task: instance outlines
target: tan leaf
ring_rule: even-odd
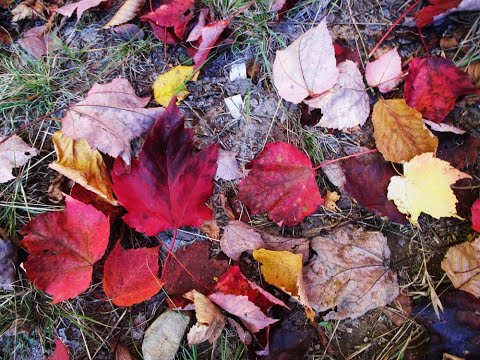
[[[480,237],[476,237],[478,238],[472,242],[465,242],[459,245],[449,248],[441,265],[442,269],[445,271],[455,287],[461,290],[469,292],[478,297],[480,296]]]
[[[112,18],[102,29],[107,29],[111,27],[119,25],[127,22],[135,17],[137,13],[145,3],[145,0],[126,0],[125,2],[119,9]]]
[[[12,169],[25,165],[29,160],[31,158],[37,155],[38,151],[26,144],[19,136],[15,135],[2,143],[0,143],[0,184],[12,180],[16,178],[12,175]]]
[[[222,313],[207,297],[195,290],[193,290],[183,295],[186,298],[194,302],[197,323],[191,328],[187,335],[188,343],[190,345],[199,344],[208,340],[212,345],[220,336],[226,323],[226,318]]]
[[[45,4],[40,0],[25,0],[15,7],[11,12],[13,16],[12,21],[15,22],[25,19],[35,20],[36,19],[41,19],[46,20],[45,13],[49,14],[48,13],[49,11]]]
[[[99,195],[106,201],[113,205],[117,205],[118,203],[113,196],[112,185],[105,163],[102,156],[98,151],[91,148],[85,139],[75,140],[63,135],[61,131],[57,131],[53,134],[52,138],[57,156],[57,160],[48,166],[57,171],[87,189]]]
[[[74,3],[69,4],[61,7],[54,11],[60,14],[67,17],[71,17],[76,10],[77,16],[78,21],[84,12],[99,5],[101,3],[107,0],[81,0]]]
[[[424,125],[421,113],[407,105],[404,99],[400,99],[384,100],[381,99],[375,104],[372,116],[374,128],[374,135],[377,147],[382,154],[385,160],[400,163],[410,160],[417,155],[428,152],[436,152],[438,145],[438,138],[433,135]]]
[[[217,167],[217,171],[215,175],[215,180],[221,179],[225,180],[230,181],[242,178],[243,174],[239,167],[236,157],[237,154],[235,152],[223,150],[224,149],[219,149],[218,154]]]
[[[387,266],[390,259],[390,251],[387,245],[387,239],[379,232],[365,232],[361,229],[350,226],[336,228],[329,234],[325,236],[317,236],[311,240],[312,248],[316,253],[303,271],[305,286],[308,298],[314,310],[321,312],[337,307],[337,311],[331,311],[324,317],[326,320],[356,318],[364,314],[368,311],[392,302],[399,294],[399,288],[396,273]]]
[[[128,166],[131,160],[130,141],[149,130],[158,116],[163,112],[163,108],[143,108],[148,104],[150,97],[141,98],[135,95],[134,90],[127,79],[114,79],[108,84],[94,84],[84,100],[70,106],[62,120],[62,133],[76,140],[85,138],[91,146],[115,158],[121,156]]]

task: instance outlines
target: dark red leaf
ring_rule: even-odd
[[[25,236],[22,243],[30,254],[24,264],[28,278],[40,289],[53,296],[53,304],[76,296],[87,290],[92,278],[93,264],[102,257],[107,247],[110,230],[109,222],[107,217],[91,205],[86,205],[72,198],[67,195],[65,211],[61,212],[49,212],[40,215],[29,223],[21,230],[21,234]]]
[[[251,163],[252,169],[246,178],[240,181],[238,186],[240,199],[249,207],[253,214],[257,214],[267,211],[270,218],[281,225],[293,226],[299,224],[307,216],[316,211],[318,207],[324,203],[316,184],[315,175],[310,159],[293,146],[282,142],[274,142],[266,145],[264,149]]]
[[[215,285],[216,280],[228,269],[228,262],[225,260],[210,259],[210,242],[196,242],[186,248],[178,250],[174,255],[164,270],[165,274],[164,278],[165,284],[164,288],[169,295],[182,295],[187,292],[194,289],[202,293],[207,294]]]
[[[476,165],[478,156],[478,149],[480,146],[480,140],[477,138],[467,134],[465,135],[450,135],[439,134],[439,145],[437,151],[437,157],[450,163],[454,167],[460,170],[462,170],[468,167],[473,167]]]
[[[85,204],[89,205],[93,205],[96,209],[101,211],[105,215],[109,217],[110,223],[114,222],[124,213],[124,209],[119,206],[114,206],[110,204],[103,200],[101,196],[86,189],[79,184],[75,184],[72,188],[70,194],[73,198],[80,201]]]
[[[425,26],[433,22],[435,17],[436,16],[444,13],[448,10],[457,7],[461,2],[461,0],[429,0],[429,4],[430,4],[419,10],[414,16],[414,18],[419,29],[421,29]]]
[[[472,218],[472,229],[478,232],[480,232],[480,198],[475,201],[471,208]]]
[[[149,299],[157,293],[163,285],[157,275],[159,270],[158,261],[159,246],[151,248],[144,248],[124,250],[118,241],[114,248],[110,253],[104,264],[103,286],[105,293],[112,301],[116,306],[130,306]]]
[[[48,360],[70,360],[70,356],[68,350],[61,340],[57,337],[55,340],[55,349],[52,355],[45,359]]]
[[[132,159],[131,169],[127,169],[121,157],[116,159],[112,173],[113,189],[119,200],[128,212],[123,218],[130,226],[150,236],[155,235],[162,231],[169,229],[177,229],[182,226],[199,226],[206,220],[211,219],[212,211],[204,204],[211,195],[213,190],[213,180],[217,167],[218,146],[214,143],[193,156],[193,130],[184,128],[184,120],[177,107],[175,97],[166,109],[157,119],[151,131],[146,138],[138,159]]]
[[[335,56],[337,64],[337,65],[347,60],[350,60],[354,62],[358,65],[360,65],[361,64],[360,59],[358,52],[340,44],[340,43],[336,42],[332,45],[334,45]]]
[[[439,123],[443,121],[450,111],[454,108],[456,99],[460,96],[473,93],[477,91],[466,73],[455,66],[451,60],[435,56],[425,58],[415,58],[410,62],[409,67],[408,74],[405,81],[404,97],[409,106],[413,107],[429,120]]]
[[[271,326],[269,346],[269,354],[266,359],[269,360],[287,360],[304,359],[306,351],[311,345],[314,334],[314,330],[310,327],[299,326],[295,325],[293,320],[286,317],[279,325],[275,324]]]

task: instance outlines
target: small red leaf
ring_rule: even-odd
[[[22,243],[30,254],[24,264],[28,278],[40,289],[53,296],[53,304],[76,296],[87,290],[92,278],[93,264],[102,257],[107,247],[110,230],[108,218],[103,214],[90,205],[86,205],[66,195],[66,206],[64,212],[49,212],[40,215],[29,223],[21,230],[21,234],[25,236]]]
[[[448,10],[457,7],[461,2],[461,0],[429,0],[430,5],[428,5],[418,11],[414,16],[414,18],[419,29],[421,29],[425,26],[433,22],[435,17],[444,13]]]
[[[55,340],[55,349],[52,355],[45,359],[48,360],[70,360],[70,356],[68,350],[61,340],[57,337]]]
[[[116,158],[112,174],[114,191],[120,202],[128,212],[123,218],[128,225],[150,236],[155,235],[162,231],[183,226],[199,226],[206,220],[211,219],[212,211],[204,204],[211,195],[213,190],[213,180],[217,167],[218,146],[214,143],[193,156],[193,130],[184,128],[184,120],[177,108],[174,97],[169,105],[157,119],[151,131],[146,138],[138,159],[132,159],[131,169],[126,169],[125,164],[121,158]]]
[[[455,66],[451,60],[434,56],[426,58],[414,58],[409,65],[408,75],[405,80],[404,97],[408,105],[422,113],[422,115],[432,121],[439,123],[443,121],[450,111],[454,108],[457,97],[468,94],[474,93],[477,91],[471,82],[467,74],[463,71]]]
[[[199,67],[206,61],[208,56],[210,52],[217,44],[219,40],[220,36],[230,23],[232,21],[232,17],[228,19],[212,22],[205,26],[201,30],[201,35],[195,47],[197,49],[195,54],[193,58],[195,64],[195,68]]]
[[[319,192],[315,178],[315,174],[310,159],[293,146],[282,142],[274,142],[266,145],[261,154],[252,161],[252,169],[248,176],[239,182],[239,198],[249,207],[253,214],[257,214],[266,211],[271,219],[280,224],[290,226],[297,225],[307,216],[313,213],[324,202]]]
[[[471,209],[472,215],[472,229],[478,232],[480,232],[480,198],[476,200]]]
[[[159,247],[124,250],[118,241],[105,262],[104,269],[103,286],[105,293],[112,301],[116,306],[130,306],[149,299],[157,293],[163,285],[157,275],[159,270],[158,259]]]

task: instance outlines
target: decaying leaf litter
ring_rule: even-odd
[[[394,176],[400,184],[410,184],[415,187],[416,181],[425,181],[424,176],[410,177],[407,173],[401,174],[401,165],[393,167],[383,159],[391,154],[379,146],[379,140],[398,150],[399,144],[377,135],[379,128],[375,125],[375,114],[373,114],[373,127],[367,116],[375,102],[381,103],[378,93],[363,85],[363,67],[359,57],[365,61],[367,54],[388,27],[371,25],[373,18],[394,21],[403,12],[388,4],[370,4],[374,10],[368,10],[368,4],[333,4],[324,26],[316,15],[321,4],[301,4],[287,16],[286,21],[272,22],[270,31],[275,31],[283,39],[283,44],[269,44],[268,52],[264,53],[269,63],[262,56],[255,56],[257,48],[251,44],[246,44],[240,35],[238,38],[233,32],[236,43],[211,57],[203,66],[197,80],[187,84],[190,95],[180,104],[180,112],[186,114],[187,124],[193,128],[195,138],[191,140],[198,150],[219,142],[221,148],[236,153],[241,171],[231,171],[229,180],[222,180],[222,173],[217,173],[213,196],[207,203],[217,221],[217,231],[214,224],[202,225],[202,234],[196,228],[183,228],[179,226],[176,232],[162,232],[158,236],[149,238],[120,222],[113,226],[107,255],[92,267],[95,270],[90,277],[93,285],[87,290],[88,293],[50,306],[49,299],[29,284],[23,274],[17,289],[18,293],[23,286],[30,302],[39,306],[45,314],[50,314],[55,325],[46,325],[41,317],[32,322],[28,316],[23,315],[29,321],[22,321],[15,311],[9,314],[8,321],[3,325],[6,335],[19,333],[26,338],[33,338],[44,325],[50,329],[46,347],[52,349],[55,342],[58,353],[63,350],[58,340],[59,337],[67,346],[73,357],[107,358],[109,353],[119,354],[125,343],[134,356],[141,356],[142,352],[140,349],[144,330],[164,311],[166,303],[188,308],[197,298],[195,293],[182,297],[188,291],[198,291],[210,297],[210,301],[217,305],[209,305],[206,307],[224,310],[229,325],[215,344],[230,344],[228,356],[235,358],[235,352],[243,352],[241,356],[247,357],[247,346],[254,346],[258,354],[265,354],[266,335],[256,331],[259,327],[268,328],[270,323],[270,356],[284,356],[302,358],[305,356],[379,358],[397,353],[420,357],[428,351],[440,354],[456,350],[449,347],[442,350],[442,344],[435,343],[435,349],[426,345],[419,326],[407,319],[411,316],[408,302],[413,300],[417,308],[432,299],[438,312],[439,303],[435,295],[448,291],[451,286],[440,270],[440,262],[452,243],[459,246],[450,249],[441,266],[455,285],[459,269],[451,265],[452,259],[470,259],[470,254],[476,250],[469,250],[462,254],[462,249],[470,245],[465,240],[474,240],[475,233],[469,229],[470,206],[478,196],[475,185],[478,180],[477,164],[478,141],[478,117],[475,117],[475,97],[462,96],[473,91],[462,85],[457,90],[452,89],[453,105],[456,97],[461,96],[459,104],[441,125],[448,123],[467,131],[467,135],[459,138],[431,127],[431,133],[426,129],[425,138],[438,139],[438,143],[416,141],[419,146],[408,147],[403,142],[402,149],[414,151],[394,160],[413,168],[417,156],[434,158],[428,154],[437,152],[437,168],[449,169],[441,160],[447,161],[458,172],[453,178],[466,177],[453,186],[454,197],[458,198],[457,210],[451,200],[445,211],[435,207],[430,211],[431,204],[405,204],[405,197],[389,187]],[[280,49],[301,37],[310,27],[303,24],[307,19],[319,23],[338,41],[332,51],[338,53],[339,46],[343,48],[348,62],[343,64],[339,54],[331,69],[338,68],[339,78],[343,73],[354,83],[355,96],[344,96],[353,90],[348,87],[348,81],[332,80],[332,86],[339,86],[333,91],[329,99],[314,91],[315,86],[307,88],[306,102],[323,110],[329,116],[322,116],[321,125],[329,124],[330,128],[350,127],[357,124],[345,122],[349,114],[338,108],[338,100],[354,107],[360,104],[358,125],[364,124],[361,128],[348,129],[346,132],[328,131],[322,127],[299,127],[299,109],[288,102],[282,103],[273,90],[269,70],[275,59],[275,49]],[[347,261],[348,279],[359,275],[366,283],[365,291],[359,291],[359,281],[348,281],[353,291],[346,291],[349,288],[340,286],[339,296],[333,302],[325,297],[320,297],[320,303],[311,304],[309,297],[304,297],[304,285],[302,281],[308,284],[312,273],[298,272],[306,255],[311,255],[304,269],[310,269],[315,274],[322,273],[322,268],[314,264],[324,256],[317,246],[334,234],[340,233],[348,229],[347,234],[354,234],[363,228],[367,231],[382,231],[384,240],[374,242],[383,246],[373,251],[371,260],[366,259],[368,265],[360,261],[358,253],[366,250],[360,245],[352,254],[346,252],[340,255],[342,261],[348,260],[351,255],[353,263]],[[259,197],[247,200],[249,179],[256,179],[261,185],[262,171],[268,170],[268,150],[275,154],[275,150],[287,147],[278,141],[292,143],[292,152],[299,151],[291,157],[296,162],[299,155],[303,164],[299,171],[317,180],[309,190],[313,191],[312,209],[302,208],[294,197],[290,202],[276,203],[278,210],[267,205],[257,207]],[[221,280],[221,269],[229,265],[217,245],[212,247],[214,259],[208,259],[208,250],[201,265],[204,270],[190,269],[189,250],[193,252],[192,242],[205,247],[202,236],[218,239],[227,225],[233,226],[232,220],[241,220],[241,225],[250,222],[253,227],[247,231],[254,237],[253,246],[241,242],[240,250],[230,248],[231,251],[253,252],[253,257],[263,263],[261,271],[250,256],[236,254],[234,259],[240,258],[240,274],[246,274],[249,280],[262,286],[254,291],[265,290],[274,295],[264,295],[268,297],[275,295],[273,307],[258,302],[258,296],[248,290],[246,293],[230,292],[227,282]],[[118,279],[120,271],[115,271],[115,261],[121,261],[121,257],[133,258],[133,252],[138,251],[138,257],[147,257],[141,251],[155,252],[155,246],[164,248],[172,245],[171,236],[177,233],[176,249],[167,267],[172,269],[164,278],[162,272],[155,274],[160,277],[150,285],[160,288],[163,280],[167,279],[165,287],[167,294],[174,294],[173,290],[168,291],[168,276],[186,281],[178,291],[179,296],[171,296],[167,301],[162,291],[151,299],[131,307],[117,307],[101,300],[112,298],[115,305],[130,305],[143,299],[124,299],[130,283],[121,284]],[[38,196],[33,200],[42,205],[38,211],[52,210],[51,202],[47,199],[46,185],[53,185],[54,172],[47,173],[50,178],[46,181],[32,176],[32,169],[45,167],[55,160],[50,136],[58,129],[54,125],[45,123],[31,125],[19,135],[44,154],[41,161],[20,168],[20,177],[11,183],[24,185],[20,190],[26,200],[34,198],[30,189],[36,183],[42,182],[45,188],[40,201]],[[95,69],[82,90],[70,97],[73,99],[59,104],[72,105],[69,109],[77,109],[95,82],[107,85],[112,79],[125,77],[125,73],[136,94],[145,99],[152,94],[151,87],[156,76],[138,75],[144,72],[132,71],[132,67],[120,61],[120,70]],[[445,29],[456,29],[461,20],[473,24],[477,13],[463,13],[459,19],[451,15],[444,24],[421,29],[426,43],[433,55],[444,55],[448,58],[454,58],[458,63],[470,61],[468,56],[475,44],[468,48],[468,42],[452,49],[441,45],[453,37]],[[385,52],[396,46],[403,62],[403,72],[424,65],[412,60],[413,57],[423,58],[426,54],[417,35],[412,35],[412,29],[400,26],[394,30],[395,36],[383,43],[380,49]],[[225,322],[217,315],[214,320],[198,314],[197,308],[196,323],[187,336],[189,344],[195,338],[214,342]],[[168,66],[162,62],[166,59],[161,45],[147,54],[152,59],[145,65],[156,70],[161,75],[182,61],[182,47],[169,46],[167,50]],[[399,110],[391,110],[393,105],[387,103],[404,99],[403,83],[393,84],[387,80],[384,85],[376,77],[365,79],[369,86],[378,86],[381,92],[399,88],[384,96],[383,106],[387,115],[381,116],[395,118]],[[213,21],[230,10],[238,17],[230,25],[238,31],[243,25],[253,33],[260,30],[249,28],[248,20],[259,13],[260,2],[241,14],[225,7],[216,9],[216,17],[211,12],[203,12],[206,21]],[[20,198],[12,197],[8,184],[2,196],[7,196],[4,204],[13,205],[17,220],[5,238],[15,237],[15,229],[19,229],[38,214],[15,203]],[[209,348],[208,342],[196,348],[189,348],[186,344],[181,347],[178,354],[182,359],[198,351],[203,355],[221,358],[222,354],[218,347]],[[390,287],[398,281],[400,285],[383,295],[374,286],[368,286],[368,277],[360,274],[366,269],[369,276],[375,276],[377,270],[379,280],[374,285],[386,280]],[[235,63],[245,61],[250,79],[230,82],[229,71]],[[240,119],[229,113],[224,98],[241,95],[245,109],[241,109]],[[109,193],[101,190],[85,198],[76,189],[71,195],[83,202],[97,205],[102,204],[101,198],[108,198]],[[383,299],[374,307],[390,304],[390,307],[381,307],[353,320],[335,321],[334,319],[343,319],[342,312],[359,317],[373,304],[365,297],[374,295],[374,299]],[[208,284],[194,276],[199,272],[203,274],[208,263],[215,262],[218,274],[212,273]],[[182,37],[182,26],[175,24],[156,30],[165,35]],[[440,103],[440,112],[437,108],[431,120],[438,122],[450,111],[452,100],[445,102],[446,108]],[[409,95],[404,98],[408,104],[427,117],[423,112],[431,111]],[[433,218],[420,216],[418,227],[399,226],[398,223],[416,222],[420,210],[442,219],[435,222]],[[317,207],[331,198],[328,193],[337,190],[341,197],[335,201],[337,207]],[[110,220],[124,214],[114,214],[111,208],[98,208],[95,217],[110,217]],[[83,36],[103,41],[102,37],[112,36],[96,31],[89,32],[88,25],[82,31],[86,30]],[[122,154],[124,164],[130,162],[129,147],[123,143],[123,150],[114,150],[116,155]],[[99,19],[108,20],[101,11],[97,14],[93,11],[93,19],[80,20],[94,26]],[[378,180],[382,186],[363,189],[364,185],[357,180],[364,177],[373,183]],[[322,311],[323,318],[315,318],[314,327],[306,319],[305,315],[312,317],[311,307],[317,311]],[[329,160],[365,152],[364,156],[357,156],[322,166],[323,160]],[[65,38],[66,30],[77,31],[84,24],[73,21],[69,28],[59,33],[60,39]],[[136,228],[142,221],[134,220],[136,208],[127,208],[127,213],[131,213],[130,227]],[[332,249],[332,255],[342,247],[349,248],[348,241],[344,243],[343,237],[335,234],[335,240],[342,244]],[[257,314],[253,323],[238,312],[240,308],[249,309],[248,313]],[[457,41],[468,40],[470,28],[453,35],[460,38]],[[18,108],[23,117],[17,121],[21,126],[33,120]],[[289,239],[289,246],[278,248],[274,239]],[[474,289],[475,274],[468,278],[465,288]],[[292,270],[294,273],[278,271],[280,267],[270,265],[284,262],[284,267]],[[450,181],[446,181],[444,191],[446,197],[451,199]],[[290,173],[288,167],[273,167],[284,176]],[[286,192],[291,188],[280,182],[271,184]],[[307,242],[314,251],[312,254],[299,249]],[[458,213],[464,219],[450,220],[443,217]],[[69,193],[71,185],[68,180],[63,181],[63,191]],[[105,157],[107,173],[112,171],[112,161]],[[79,315],[85,315],[111,328],[83,319]],[[133,158],[139,157],[139,144],[133,148]],[[367,154],[369,149],[379,148],[380,154]],[[343,275],[327,272],[332,279],[342,278]],[[64,112],[50,114],[50,117],[63,118]],[[348,51],[359,52],[362,56],[348,56]],[[25,354],[34,354],[34,346],[27,348]],[[156,267],[145,261],[147,272]],[[16,294],[5,298],[11,302],[16,302]],[[397,224],[372,215],[386,216]],[[2,342],[11,341],[11,336],[2,336]],[[247,176],[238,187],[235,180]],[[364,26],[361,39],[356,30]],[[150,145],[143,148],[147,152],[154,153]],[[415,78],[406,78],[404,83],[415,82]],[[295,342],[288,334],[299,334]],[[149,104],[146,109],[153,109],[159,105]],[[268,216],[262,215],[265,211],[278,225],[268,219]],[[292,259],[292,265],[286,266],[286,259]],[[475,225],[475,206],[472,217],[474,229]],[[62,212],[51,213],[51,216],[61,216]],[[220,248],[223,250],[224,237],[220,240]],[[338,290],[325,291],[329,294],[336,294]],[[290,150],[282,150],[279,155],[287,154]],[[209,315],[223,313],[212,310]],[[34,187],[33,195],[41,192]],[[262,158],[267,159],[267,163],[260,164]],[[235,166],[235,162],[228,161],[229,166]],[[313,278],[317,287],[318,275]],[[394,301],[400,290],[403,294]],[[63,101],[71,95],[63,94]],[[113,288],[109,284],[116,277]],[[432,61],[443,62],[432,56]],[[330,289],[328,280],[323,285]],[[281,304],[286,304],[291,310],[287,310]],[[49,111],[44,111],[36,115],[41,116]],[[249,187],[254,190],[255,180]],[[13,166],[7,168],[9,176]],[[77,175],[74,180],[82,184]],[[158,224],[151,230],[155,234]],[[163,250],[163,260],[168,251]],[[42,359],[42,349],[37,356]],[[84,110],[92,109],[91,103]],[[57,163],[63,163],[59,155]],[[281,289],[293,297],[275,289]],[[316,166],[322,165],[320,169],[313,170]],[[103,106],[97,102],[93,107]],[[201,224],[186,224],[194,227]],[[369,305],[363,308],[362,301]],[[414,346],[423,343],[423,348]],[[34,96],[30,102],[38,101]],[[475,324],[471,329],[475,335]],[[260,213],[254,216],[248,212]],[[471,245],[472,249],[476,246],[474,241]],[[131,274],[127,267],[125,274]],[[429,328],[433,335],[435,328]],[[148,42],[158,41],[148,38]],[[279,192],[271,192],[275,197]],[[181,331],[180,338],[187,329]],[[271,250],[258,250],[264,247]],[[310,332],[316,332],[318,338]],[[148,32],[148,27],[141,31]],[[13,51],[13,56],[20,56]],[[186,91],[179,86],[179,91]],[[115,149],[115,142],[110,142]],[[474,179],[467,179],[467,174]],[[246,345],[241,345],[240,338]],[[396,207],[389,198],[395,201]],[[130,257],[125,253],[132,252]],[[147,359],[146,350],[143,355]],[[237,189],[241,192],[236,196]],[[257,159],[249,165],[248,162]],[[150,295],[144,295],[146,300]]]

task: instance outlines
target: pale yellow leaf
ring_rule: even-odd
[[[194,73],[194,66],[188,66],[178,65],[167,72],[159,76],[155,81],[153,85],[154,97],[155,101],[165,107],[167,106],[172,98],[176,96],[178,101],[185,99],[189,93],[186,85],[187,81],[196,81],[199,72]]]
[[[119,9],[112,18],[103,28],[105,29],[125,23],[134,18],[145,2],[145,0],[126,0],[125,2]]]

